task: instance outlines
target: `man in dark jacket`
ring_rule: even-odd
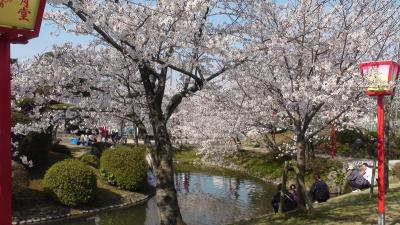
[[[289,192],[285,192],[284,195],[284,201],[283,208],[283,212],[286,212],[294,209],[297,208],[297,203],[294,199],[294,198]],[[273,197],[271,202],[275,213],[277,213],[279,208],[280,198],[280,196],[282,192],[282,184],[280,184],[278,185],[278,189],[277,191]]]
[[[321,180],[320,175],[316,175],[315,177],[315,181],[311,187],[310,192],[310,194],[314,202],[325,202],[330,198],[329,189],[328,185],[323,181]]]
[[[353,192],[355,192],[359,191],[363,189],[369,188],[370,186],[369,182],[365,179],[359,171],[355,169],[353,165],[349,165],[346,179],[348,183],[351,187]]]

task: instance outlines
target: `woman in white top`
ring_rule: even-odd
[[[372,169],[370,168],[369,167],[367,163],[363,163],[361,167],[362,169],[362,174],[364,178],[368,181],[370,185],[374,185],[372,181]]]

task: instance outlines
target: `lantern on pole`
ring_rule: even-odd
[[[377,61],[375,62],[365,62],[360,64],[360,69],[362,77],[367,81],[367,85],[365,94],[368,96],[377,96],[377,110],[378,124],[377,128],[378,132],[378,192],[378,225],[385,225],[385,216],[384,193],[385,186],[384,183],[384,113],[384,95],[394,95],[394,85],[398,77],[399,71],[399,65],[392,61]]]
[[[28,40],[37,37],[39,33],[45,5],[45,0],[0,0],[0,225],[12,224],[12,211],[11,207],[12,185],[11,152],[11,106],[10,102],[11,96],[11,91],[10,84],[11,80],[10,63],[10,44],[26,44]]]

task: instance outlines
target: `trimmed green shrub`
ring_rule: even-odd
[[[80,159],[80,160],[86,164],[96,168],[98,168],[99,164],[99,160],[96,155],[88,153],[83,155],[82,155]]]
[[[31,132],[24,137],[22,139],[19,143],[18,150],[20,153],[20,155],[24,155],[27,156],[28,160],[32,160],[34,165],[42,165],[46,161],[48,153],[52,145],[52,138],[50,134],[41,133],[35,132]]]
[[[44,190],[50,194],[56,200],[67,206],[75,206],[84,204],[88,202],[94,195],[97,188],[96,183],[96,176],[93,170],[83,163],[78,160],[72,159],[67,159],[62,161],[55,164],[47,170],[43,180],[43,186]]]
[[[118,147],[104,151],[100,160],[101,173],[103,177],[105,177],[110,184],[114,184],[122,189],[129,190],[137,190],[141,189],[145,187],[147,182],[147,164],[145,160],[145,153],[144,149],[140,148],[130,148],[126,146],[118,146]]]

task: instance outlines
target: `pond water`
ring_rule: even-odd
[[[272,212],[271,201],[272,196],[276,190],[275,186],[245,175],[224,171],[199,170],[198,168],[187,167],[185,168],[178,168],[175,174],[175,184],[178,194],[179,204],[184,221],[189,225],[215,225],[231,223],[247,217],[252,217],[267,213]],[[153,198],[142,204],[133,207],[103,212],[92,216],[49,223],[46,223],[50,225],[158,225],[158,213],[155,198]]]

